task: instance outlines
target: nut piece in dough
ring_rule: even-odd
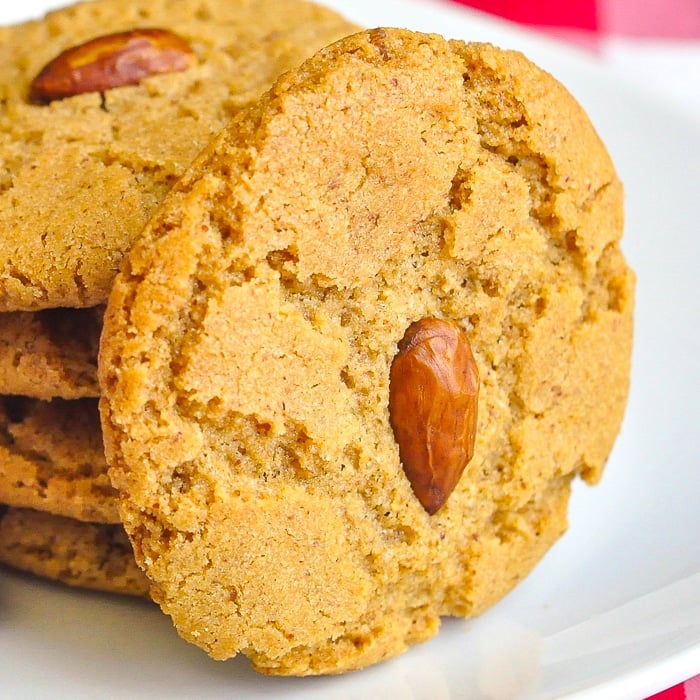
[[[196,56],[189,44],[174,32],[162,29],[137,29],[100,36],[64,51],[46,65],[33,80],[30,86],[30,101],[37,103],[45,103],[88,92],[100,92],[113,88],[137,84],[147,77],[159,74],[184,71],[196,63]]]
[[[444,504],[473,456],[477,423],[479,375],[467,336],[456,323],[434,318],[424,318],[410,325],[398,346],[398,352],[392,363],[390,374],[389,408],[392,428],[398,444],[403,467],[417,497],[428,513],[432,515]]]

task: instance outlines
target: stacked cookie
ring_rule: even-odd
[[[238,110],[252,101],[280,75],[320,48],[356,29],[332,11],[298,0],[133,0],[99,0],[60,9],[37,21],[0,28],[0,229],[0,449],[0,561],[70,584],[143,595],[148,581],[138,568],[118,518],[117,495],[108,478],[98,414],[97,352],[104,304],[121,259],[153,211],[193,158]],[[94,63],[85,71],[86,56]]]

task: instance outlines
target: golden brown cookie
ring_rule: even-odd
[[[597,482],[619,429],[627,396],[632,325],[633,279],[619,248],[623,220],[622,189],[609,156],[582,109],[562,85],[518,53],[399,30],[377,29],[339,41],[278,80],[271,91],[236,117],[181,180],[135,246],[109,298],[100,350],[101,412],[111,479],[121,493],[121,514],[138,560],[154,583],[153,594],[183,636],[220,660],[242,652],[265,674],[338,673],[384,660],[437,633],[441,616],[476,616],[522,579],[564,530],[570,481],[577,475]],[[474,455],[448,497],[429,509],[419,497],[464,463],[449,448],[467,444],[474,417],[471,384],[480,374]],[[402,400],[415,393],[426,450],[399,437],[414,418]],[[424,483],[409,478],[399,453],[409,454]],[[455,410],[469,423],[452,445]],[[443,324],[453,330],[430,340],[423,331]],[[418,344],[402,339],[414,322],[419,324]]]
[[[115,492],[108,479],[96,399],[65,401],[58,399],[48,402],[22,397],[6,397],[0,397],[0,502],[13,506],[31,508],[84,521],[111,523],[119,522]]]
[[[33,510],[0,506],[0,562],[29,573],[76,587],[139,596],[148,596],[149,583],[142,571],[136,565],[129,542],[121,526],[87,523]]]
[[[102,323],[103,307],[93,307],[82,309],[57,308],[33,312],[14,312],[0,313],[0,394],[19,395],[48,400],[54,398],[73,399],[99,396],[97,376],[97,353]]]
[[[240,107],[254,99],[280,74],[332,40],[348,34],[354,27],[330,10],[299,0],[99,0],[77,4],[48,14],[44,19],[0,28],[0,231],[0,311],[31,310],[61,306],[89,307],[103,302],[125,251],[162,198],[195,155]],[[49,102],[46,91],[41,93],[42,103],[32,103],[31,83],[61,52],[95,39],[107,43],[106,35],[149,27],[173,33],[188,45],[196,57],[183,71],[175,56],[160,62],[160,69],[178,69],[144,78],[140,84],[88,92]],[[82,68],[83,87],[99,87],[95,74],[107,73],[118,46],[105,53],[99,43],[74,59]],[[68,82],[68,57],[51,69],[52,86]],[[156,54],[165,50],[159,42],[154,45]]]

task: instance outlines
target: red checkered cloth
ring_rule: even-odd
[[[524,24],[540,28],[574,30],[598,34],[664,38],[691,39],[700,37],[700,3],[696,0],[455,0],[456,2]]]
[[[700,38],[700,0],[454,0],[454,1],[545,32],[594,48],[600,41],[610,37],[625,37],[650,39],[696,40]],[[647,700],[700,700],[700,674],[674,687],[653,696]]]
[[[697,77],[700,73],[700,0],[453,0],[464,5],[499,16],[549,34],[558,39],[576,43],[579,47],[595,52],[599,60],[604,60],[614,73],[681,110],[688,116],[700,119],[700,91]]]
[[[678,685],[650,697],[648,700],[700,700],[700,675],[690,679],[684,683]]]

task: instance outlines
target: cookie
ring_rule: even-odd
[[[623,227],[622,188],[608,154],[583,110],[563,86],[519,53],[395,29],[378,29],[351,36],[321,51],[234,118],[176,186],[130,253],[107,304],[98,365],[102,395],[100,406],[111,480],[121,493],[120,514],[157,600],[183,636],[220,660],[243,652],[262,673],[299,675],[343,672],[387,659],[436,634],[442,616],[475,616],[494,603],[522,579],[566,528],[566,506],[572,478],[597,482],[620,428],[628,390],[634,282],[619,245]],[[443,477],[452,482],[436,503],[425,497],[442,488]],[[475,427],[473,458],[468,459],[471,428]]]
[[[322,46],[353,31],[355,27],[330,10],[299,0],[100,0],[78,4],[50,13],[43,19],[0,28],[0,230],[0,311],[33,310],[56,307],[91,307],[103,302],[126,249],[172,184],[197,153],[240,107],[255,99],[283,71],[293,67]],[[63,51],[95,39],[106,45],[105,35],[151,27],[179,36],[195,54],[194,63],[183,71],[173,58],[174,71],[146,77],[139,84],[102,89],[89,60],[82,73],[83,87],[96,86],[95,90],[40,104],[30,102],[31,82]],[[67,60],[51,74],[55,90],[68,80]],[[50,98],[50,90],[39,96],[45,102]],[[92,61],[101,48],[92,46]]]
[[[48,402],[22,397],[0,397],[0,502],[13,506],[31,508],[84,521],[111,523],[119,522],[116,494],[108,478],[96,399],[65,401],[58,399]]]
[[[128,539],[120,526],[88,523],[22,508],[0,507],[0,562],[11,567],[76,587],[137,596],[148,596],[149,581],[136,565]]]
[[[103,307],[93,307],[82,309],[57,308],[33,312],[14,312],[0,313],[0,394],[20,395],[47,400],[54,398],[73,399],[99,396],[97,376],[97,352],[102,324]]]

